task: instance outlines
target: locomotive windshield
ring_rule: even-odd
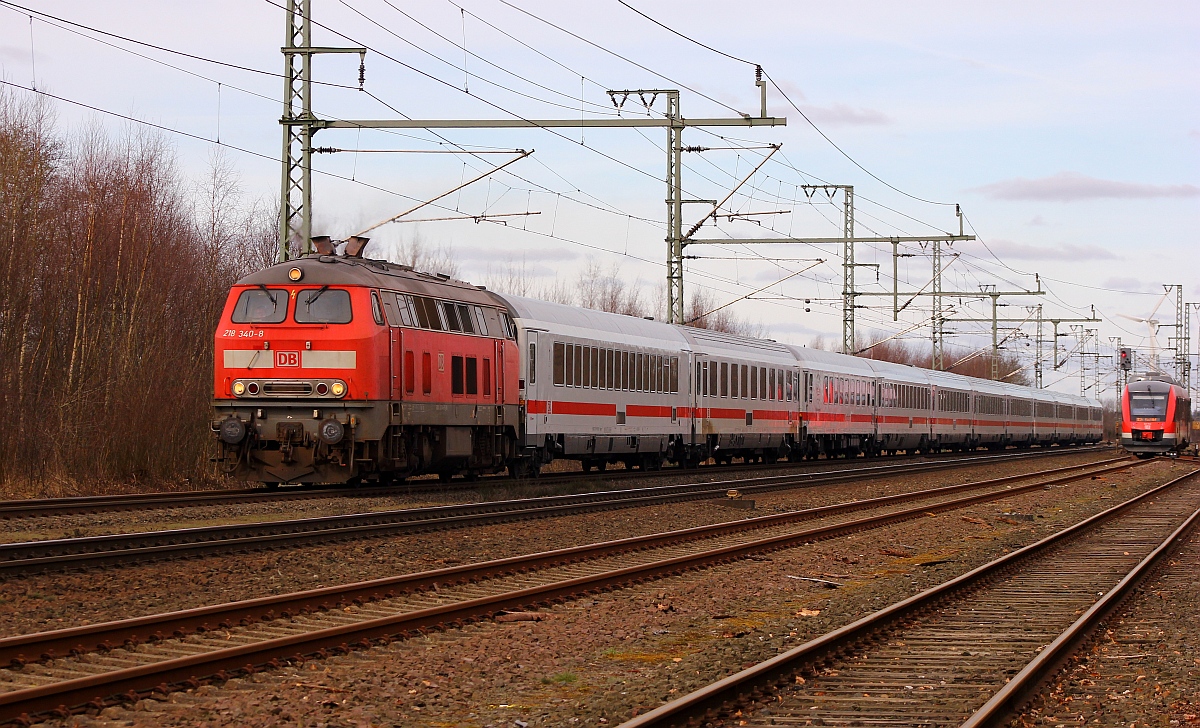
[[[1161,419],[1165,417],[1167,409],[1167,395],[1142,392],[1130,392],[1130,417],[1153,417]]]
[[[349,323],[352,318],[351,302],[348,291],[325,287],[318,289],[308,289],[298,293],[294,316],[297,323]]]
[[[284,289],[278,289],[256,288],[243,291],[239,297],[232,314],[232,322],[237,323],[261,324],[266,323],[280,323],[284,321],[287,312],[288,292]]]

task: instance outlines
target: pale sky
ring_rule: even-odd
[[[711,147],[782,145],[782,149],[729,201],[726,211],[779,213],[703,227],[701,237],[839,236],[841,199],[807,198],[797,185],[820,182],[855,186],[858,235],[907,235],[957,231],[954,202],[983,241],[958,243],[947,251],[946,290],[1033,289],[1039,273],[1047,296],[1006,299],[1002,316],[1021,318],[1040,300],[1049,319],[1097,313],[1102,371],[1110,372],[1111,336],[1149,353],[1146,325],[1117,316],[1146,317],[1163,295],[1162,284],[1183,283],[1187,301],[1200,301],[1197,230],[1200,219],[1200,6],[1190,2],[909,2],[764,2],[742,7],[720,2],[630,0],[630,4],[692,38],[763,67],[818,128],[863,168],[846,159],[770,87],[769,112],[787,118],[787,127],[688,129],[683,143]],[[317,28],[314,44],[367,46],[366,92],[321,85],[313,91],[317,115],[344,119],[419,118],[578,118],[582,103],[588,116],[614,113],[605,89],[681,88],[684,116],[722,117],[759,111],[752,67],[701,48],[641,18],[615,0],[578,3],[531,0],[313,0],[314,19],[351,39]],[[464,279],[482,283],[508,261],[523,259],[540,282],[573,281],[590,256],[655,298],[665,274],[663,129],[524,130],[322,131],[317,144],[350,149],[536,149],[534,155],[414,216],[539,211],[540,215],[499,224],[446,221],[377,229],[375,253],[417,231],[425,241],[454,247]],[[218,134],[250,200],[278,196],[281,80],[106,38],[106,45],[0,3],[0,79],[216,141]],[[709,288],[720,303],[743,296],[820,260],[813,268],[734,306],[737,315],[764,324],[774,339],[805,344],[821,333],[834,345],[840,340],[841,263],[839,246],[746,246],[733,244],[688,250],[711,259],[689,260],[684,285]],[[171,49],[278,74],[284,12],[269,0],[209,3],[27,0],[32,10]],[[511,157],[363,153],[319,156],[317,168],[355,181],[316,176],[315,232],[345,237]],[[720,199],[761,160],[762,150],[716,150],[686,154],[683,184],[687,198]],[[863,298],[876,309],[859,311],[860,334],[876,331],[926,342],[929,298],[919,299],[893,322],[889,297]],[[858,271],[863,291],[891,290],[891,246],[860,245]],[[170,133],[184,175],[201,179],[215,144]],[[94,123],[120,134],[130,122],[56,100],[64,129]],[[316,79],[356,87],[357,56],[318,56]],[[911,245],[900,263],[900,288],[918,289],[930,279],[928,251]],[[949,342],[968,351],[988,343],[983,324],[958,323]],[[1078,363],[1055,372],[1047,363],[1045,382],[1064,391],[1079,391]],[[990,315],[990,306],[968,300],[947,302],[963,318]],[[1022,357],[1032,355],[1032,326],[1007,344]],[[1155,314],[1164,325],[1176,322],[1173,295]],[[685,229],[710,208],[687,205]],[[645,113],[632,97],[623,113]]]

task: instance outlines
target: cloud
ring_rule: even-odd
[[[1193,139],[1200,140],[1200,130],[1193,129],[1188,132],[1188,136]]]
[[[1041,215],[1037,215],[1028,222],[1027,225],[1041,227],[1048,226],[1049,224]]]
[[[1052,176],[1037,179],[1015,178],[973,188],[991,198],[1003,200],[1028,200],[1068,202],[1093,199],[1134,199],[1200,197],[1200,188],[1190,184],[1172,185],[1157,185],[1106,180],[1064,171]]]
[[[891,123],[891,119],[881,112],[876,110],[863,108],[854,108],[844,104],[836,103],[831,106],[825,107],[806,105],[800,106],[804,113],[813,123],[830,127],[847,126],[885,125]]]
[[[1107,288],[1130,291],[1141,291],[1145,288],[1145,284],[1136,278],[1130,277],[1111,277],[1102,282],[1102,286]]]
[[[515,254],[514,249],[503,247],[462,246],[454,245],[453,250],[455,259],[465,262],[469,261],[478,262],[512,263],[519,266],[523,260],[529,265],[553,261],[560,262],[575,260],[580,257],[577,252],[561,248],[530,248]]]
[[[998,257],[1025,260],[1057,260],[1079,262],[1090,262],[1100,260],[1114,260],[1120,257],[1103,247],[1092,245],[1061,244],[1054,246],[1033,245],[1004,240],[995,240],[988,244]]]

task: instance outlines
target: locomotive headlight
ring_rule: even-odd
[[[327,419],[320,423],[319,430],[319,435],[322,441],[331,445],[340,442],[344,436],[345,430],[343,424],[334,419]]]
[[[245,392],[245,383],[238,381],[233,384],[232,389],[233,394],[237,396],[242,396]]]
[[[297,267],[293,267],[288,271],[288,276],[291,281],[300,281],[303,276],[303,270]]]
[[[330,388],[331,393],[335,396],[340,397],[345,394],[346,390],[346,385],[342,382],[338,381],[333,383]]]

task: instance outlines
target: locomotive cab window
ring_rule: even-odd
[[[269,323],[282,323],[286,317],[289,296],[286,289],[273,289],[257,288],[243,291],[240,295],[234,308],[231,319],[235,323],[248,323],[252,324]]]
[[[297,296],[294,318],[297,323],[327,323],[340,324],[349,323],[352,319],[351,300],[347,290],[323,288],[302,290]]]
[[[1130,392],[1130,415],[1134,417],[1154,417],[1165,418],[1167,407],[1167,395],[1137,392]]]

